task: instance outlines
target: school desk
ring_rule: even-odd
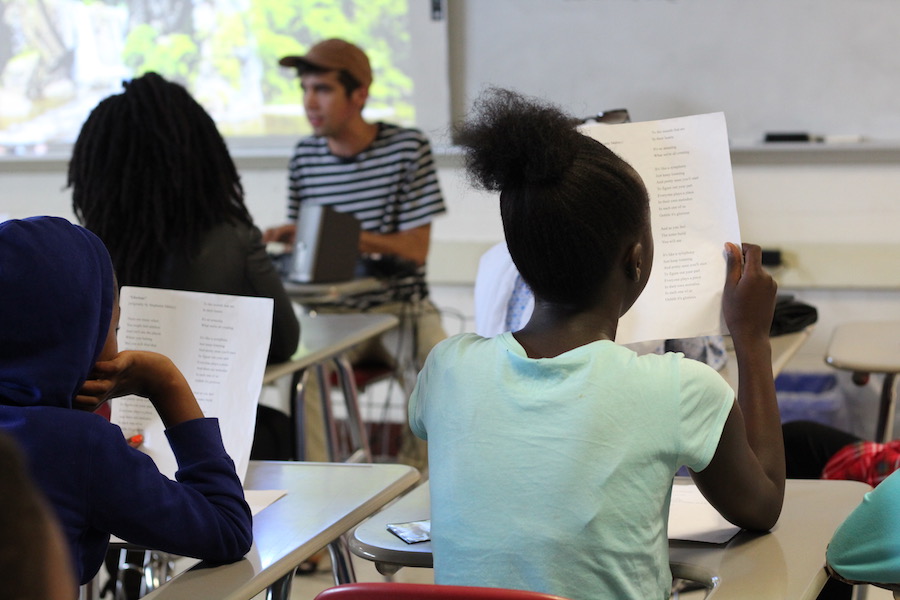
[[[783,513],[771,533],[758,534],[741,531],[725,545],[669,541],[670,563],[674,577],[695,581],[711,589],[708,598],[716,600],[815,599],[827,579],[824,568],[825,548],[835,529],[860,502],[869,486],[860,482],[805,480],[788,480]],[[386,524],[430,518],[430,488],[426,482],[357,527],[349,541],[352,554],[374,562],[380,574],[389,575],[404,566],[432,568],[431,542],[407,544],[386,529]]]
[[[809,338],[813,329],[813,325],[798,332],[781,335],[769,338],[772,351],[772,359],[773,375],[777,377],[797,352]],[[729,383],[737,391],[738,381],[738,372],[736,359],[732,339],[726,335],[725,342],[728,359],[727,363],[719,372]]]
[[[264,489],[285,490],[286,494],[254,516],[253,529],[254,541],[250,551],[241,561],[227,565],[211,566],[200,562],[144,597],[148,600],[211,598],[219,600],[248,600],[266,590],[272,600],[287,600],[290,596],[290,589],[295,567],[335,540],[358,523],[413,486],[419,479],[419,472],[412,467],[396,464],[363,464],[251,461],[244,487],[250,490]]]
[[[355,346],[372,339],[397,326],[400,320],[394,315],[369,313],[319,314],[313,315],[298,315],[301,329],[301,342],[295,355],[288,361],[267,366],[264,374],[263,384],[271,383],[282,377],[291,376],[291,409],[294,426],[295,458],[303,460],[305,453],[304,426],[303,420],[305,396],[303,392],[310,369],[318,379],[326,436],[331,460],[337,460],[335,424],[331,409],[330,396],[330,386],[324,374],[325,365],[331,363],[336,370],[347,408],[350,434],[360,460],[372,460],[358,403],[357,392],[351,366],[345,357],[346,352]]]
[[[894,439],[893,433],[896,407],[896,379],[900,371],[900,321],[863,321],[843,323],[835,327],[828,345],[825,359],[827,363],[836,368],[862,375],[866,382],[870,373],[883,374],[878,416],[873,440],[880,443]]]
[[[374,277],[365,277],[351,280],[331,283],[300,283],[284,280],[283,283],[288,296],[298,304],[311,306],[325,304],[336,303],[349,296],[382,290],[385,288],[385,284]]]

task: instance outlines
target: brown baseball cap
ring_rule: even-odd
[[[372,74],[370,64],[367,56],[358,46],[343,40],[334,38],[322,41],[312,46],[304,56],[286,56],[280,59],[279,64],[288,67],[294,67],[301,71],[304,67],[328,71],[335,70],[345,70],[365,88],[372,83]]]

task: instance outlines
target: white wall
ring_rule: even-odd
[[[784,251],[786,266],[776,273],[784,291],[791,291],[819,308],[820,324],[799,358],[820,366],[830,330],[836,322],[854,319],[900,318],[900,246],[894,238],[900,219],[900,142],[878,146],[871,144],[845,149],[830,147],[737,147],[733,153],[734,175],[743,239]],[[705,64],[683,64],[674,49],[633,35],[608,37],[611,11],[635,11],[652,25],[679,30],[671,20],[709,14],[722,21],[731,18],[727,10],[708,14],[696,0],[674,3],[542,2],[538,0],[456,0],[449,4],[450,81],[454,116],[462,113],[470,99],[488,84],[506,85],[548,97],[563,96],[570,110],[594,110],[619,106],[618,82],[585,67],[584,59],[601,60],[601,45],[618,40],[615,52],[608,52],[631,95],[623,100],[637,118],[661,118],[662,105],[686,115],[696,108],[721,111],[728,107],[679,103],[676,93],[705,94],[735,102],[760,90],[724,77],[710,85],[698,85],[693,77]],[[467,187],[458,155],[443,152],[438,155],[439,175],[450,212],[434,223],[430,275],[436,301],[471,317],[470,287],[480,253],[503,237],[495,198]],[[0,212],[16,217],[49,213],[72,218],[63,159],[33,163],[0,161]],[[287,155],[261,158],[237,157],[251,213],[261,228],[283,220]],[[892,108],[897,93],[883,94],[853,86],[839,85],[828,87],[828,100],[840,107],[845,100],[857,111],[832,110],[828,119],[800,123],[818,133],[840,133],[834,127],[855,122],[850,117],[869,114],[896,121],[896,112],[875,102],[886,99]],[[848,59],[892,75],[887,65],[866,62],[870,45],[896,45],[896,37],[844,27],[843,39],[827,39],[829,53],[846,46]],[[793,116],[803,117],[805,103],[795,101],[795,81],[769,81],[765,104],[771,111],[789,101]],[[665,70],[672,94],[660,95],[634,85],[652,77],[626,77],[633,61]],[[830,26],[857,2],[829,0],[838,11],[818,25]],[[887,0],[869,3],[865,9],[900,17],[900,10]],[[614,21],[627,30],[645,21],[622,18]],[[865,81],[882,82],[884,73],[871,74]],[[591,35],[570,35],[572,25]],[[752,21],[757,29],[769,22]],[[662,26],[655,19],[668,14]],[[783,129],[792,125],[774,119]],[[746,70],[754,65],[731,65]],[[781,4],[767,0],[768,8]]]
[[[735,151],[734,176],[743,239],[783,251],[787,266],[775,271],[783,289],[818,307],[821,322],[800,357],[819,366],[832,327],[838,322],[855,319],[900,318],[900,246],[896,239],[900,216],[900,204],[895,197],[900,189],[900,161],[861,158],[850,152],[836,165],[833,158],[807,153],[803,161],[795,155],[790,165],[782,154],[756,156],[751,152]],[[466,181],[458,155],[439,156],[439,177],[450,210],[434,223],[430,275],[437,302],[471,318],[470,288],[480,254],[503,236],[495,197],[472,189]],[[73,218],[65,183],[64,162],[4,167],[0,174],[0,212],[15,217],[50,214]],[[250,211],[261,228],[283,219],[286,178],[283,160],[266,161],[239,161]],[[449,328],[458,329],[456,317]]]

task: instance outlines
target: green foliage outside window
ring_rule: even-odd
[[[177,24],[194,31],[164,31],[146,24],[136,26],[128,32],[123,59],[136,75],[152,70],[183,83],[192,89],[202,89],[207,96],[197,95],[200,102],[222,105],[230,103],[229,95],[247,93],[248,85],[256,85],[266,107],[297,106],[302,102],[298,81],[293,72],[278,65],[278,59],[285,55],[304,54],[315,42],[332,37],[340,37],[359,45],[369,56],[375,75],[366,109],[381,118],[407,124],[413,122],[412,83],[407,67],[411,60],[406,17],[408,0],[246,0],[246,10],[234,11],[235,2],[213,1],[215,10],[210,19],[194,17],[193,22]],[[302,132],[306,121],[293,117],[289,133]],[[177,5],[191,0],[169,0],[174,12]],[[257,75],[257,81],[248,81],[248,69]],[[283,120],[275,128],[285,134]],[[222,133],[233,133],[226,124]]]

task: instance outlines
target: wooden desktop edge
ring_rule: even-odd
[[[300,316],[301,330],[301,339],[297,354],[291,359],[285,362],[268,365],[265,370],[262,381],[264,385],[271,383],[277,379],[338,356],[358,344],[382,334],[398,326],[399,320],[395,315],[376,313],[354,313],[345,315],[344,314],[309,316]],[[350,335],[323,346],[309,348],[305,346],[303,332],[322,323],[332,319],[341,319],[346,317],[354,318],[365,317],[370,322]]]
[[[259,540],[255,534],[254,547],[244,559],[227,565],[208,565],[204,563],[197,563],[148,594],[145,598],[173,598],[202,597],[196,595],[201,589],[208,593],[215,593],[217,598],[237,599],[252,598],[291,575],[296,566],[311,555],[383,508],[393,500],[407,492],[420,481],[420,474],[415,468],[401,465],[330,463],[305,463],[289,461],[250,461],[251,468],[248,472],[247,489],[280,489],[284,485],[280,478],[289,475],[287,471],[320,467],[328,468],[357,469],[388,467],[402,472],[387,485],[358,506],[354,513],[337,519],[325,530],[310,538],[299,540],[296,548],[278,559],[260,572],[254,572],[255,567],[250,567],[250,578],[243,580],[240,574],[259,559],[257,545]],[[289,490],[287,495],[275,503],[301,504],[296,510],[304,510],[302,489]],[[234,587],[215,590],[209,587],[215,581],[221,582],[228,580]],[[259,515],[265,515],[266,507],[254,520],[254,531],[269,519],[259,519]]]
[[[326,304],[338,302],[345,297],[384,289],[384,283],[372,277],[366,277],[345,281],[326,283],[300,283],[287,280],[282,283],[289,297],[301,304]]]
[[[725,546],[669,540],[670,566],[675,577],[697,582],[709,589],[709,598],[740,600],[753,597],[753,590],[746,588],[747,568],[726,567],[721,558],[728,555],[754,560],[760,553],[771,554],[765,547],[746,554],[747,549],[761,540],[778,548],[791,549],[786,540],[806,539],[796,530],[816,526],[826,533],[812,536],[817,540],[807,549],[814,554],[803,553],[798,563],[794,555],[797,549],[784,555],[798,569],[778,584],[789,586],[790,592],[783,598],[816,598],[827,579],[824,567],[825,545],[833,530],[860,501],[870,487],[859,482],[841,481],[790,480],[783,518],[808,513],[808,500],[819,495],[819,489],[831,490],[827,518],[816,519],[812,526],[808,519],[788,526],[782,521],[768,534],[743,532]],[[428,518],[429,490],[425,481],[356,527],[349,541],[352,554],[374,562],[379,573],[391,575],[404,566],[426,568],[433,567],[430,542],[407,545],[388,533],[384,525],[389,522],[400,522]],[[787,534],[777,532],[785,526],[792,528]]]
[[[323,549],[342,535],[350,532],[367,519],[372,517],[392,502],[406,494],[421,482],[421,473],[413,467],[408,467],[404,474],[359,507],[363,515],[347,515],[335,522],[329,530],[342,532],[334,536],[324,531],[307,541],[304,546]],[[265,590],[277,583],[286,576],[292,574],[294,569],[312,553],[296,553],[286,556],[269,566],[267,574],[256,583],[265,583]],[[250,461],[258,467],[264,467],[280,463],[288,466],[301,464],[326,466],[338,466],[350,468],[378,467],[377,463],[324,463],[285,461]]]

